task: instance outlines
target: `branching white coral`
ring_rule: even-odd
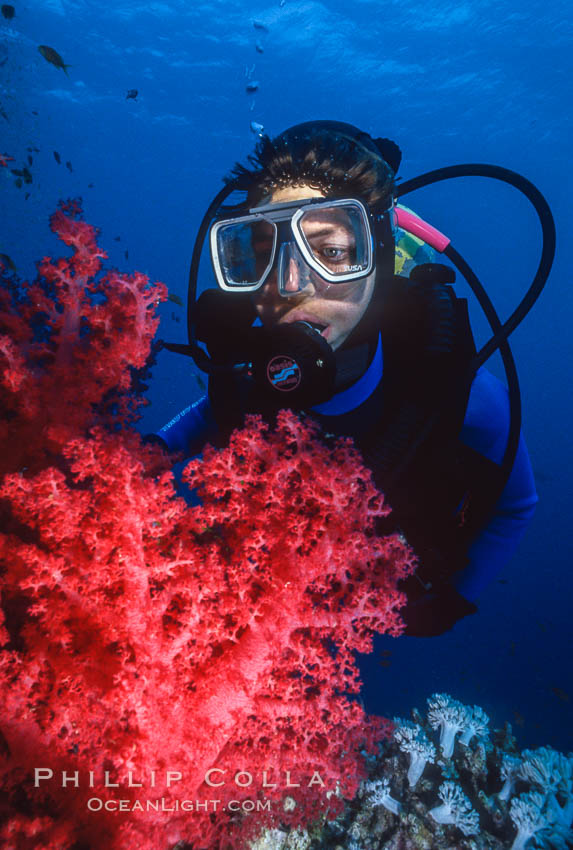
[[[521,795],[511,801],[510,808],[510,816],[518,831],[510,850],[524,850],[530,838],[548,827],[549,823],[547,816],[543,810],[545,799],[539,792],[534,791]]]
[[[480,706],[474,705],[473,708],[467,708],[467,724],[459,739],[459,743],[463,745],[468,746],[472,738],[475,736],[482,738],[486,737],[488,733],[489,718],[485,711]]]
[[[267,829],[266,827],[257,839],[249,843],[250,850],[283,850],[288,834],[280,829]]]
[[[567,756],[548,747],[542,747],[536,750],[527,750],[523,752],[524,759],[520,766],[519,773],[520,778],[530,782],[546,796],[547,808],[551,821],[559,825],[567,828],[571,826],[573,821],[573,754]]]
[[[394,733],[394,737],[402,751],[410,754],[410,762],[407,776],[410,787],[414,787],[420,778],[427,762],[435,762],[436,750],[434,744],[430,741],[421,727],[409,721],[398,720],[394,722],[401,724],[396,726]]]
[[[308,850],[312,840],[310,834],[304,829],[297,828],[287,832],[277,828],[265,828],[256,840],[249,842],[249,850]]]
[[[385,778],[365,784],[365,792],[371,805],[376,806],[381,805],[394,814],[399,814],[401,807],[401,803],[390,796],[390,781]]]
[[[519,771],[519,776],[530,782],[545,794],[554,793],[562,779],[560,760],[561,754],[549,747],[542,747],[536,750],[524,750],[522,754],[522,762]]]
[[[504,753],[502,757],[501,768],[501,777],[505,781],[500,791],[497,795],[498,799],[504,801],[509,799],[513,793],[516,779],[520,775],[519,772],[521,765],[521,758]]]
[[[440,728],[440,745],[444,758],[451,758],[454,749],[455,737],[457,733],[468,728],[469,710],[461,703],[446,694],[434,694],[428,700],[428,720],[433,729]]]
[[[443,824],[451,824],[456,826],[466,835],[478,834],[479,828],[479,817],[477,812],[473,810],[470,801],[458,785],[450,780],[441,785],[438,794],[443,803],[428,812],[436,822]]]

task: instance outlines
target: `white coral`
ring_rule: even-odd
[[[536,750],[524,750],[522,754],[522,763],[519,770],[519,776],[535,785],[545,794],[554,793],[562,779],[561,762],[562,754],[549,747],[542,747]]]
[[[498,799],[504,801],[509,799],[513,792],[516,779],[520,774],[519,773],[521,766],[521,761],[518,757],[504,753],[502,757],[501,768],[501,776],[504,781],[502,788],[497,795]]]
[[[467,728],[469,716],[469,711],[464,705],[446,694],[434,694],[428,700],[428,720],[433,729],[440,728],[440,745],[444,758],[451,758],[454,749],[455,737],[457,733]]]
[[[573,820],[573,754],[567,756],[548,747],[542,747],[535,750],[523,750],[524,759],[519,768],[519,776],[530,782],[545,795],[547,803],[547,811],[552,822],[569,829]]]
[[[466,726],[459,738],[459,743],[467,747],[474,736],[482,738],[488,735],[489,718],[485,711],[480,706],[474,705],[473,708],[467,708]]]
[[[410,754],[410,762],[407,776],[410,787],[414,787],[420,778],[427,762],[435,762],[436,750],[434,744],[429,740],[421,727],[409,721],[396,721],[402,725],[397,726],[394,732],[394,737],[402,751]]]
[[[437,823],[455,825],[466,835],[477,834],[479,829],[479,818],[478,813],[474,811],[468,798],[459,787],[452,781],[444,782],[438,792],[443,804],[432,809],[428,812]]]
[[[546,829],[550,824],[543,810],[545,799],[543,795],[537,792],[533,791],[512,800],[510,807],[510,816],[518,831],[510,850],[524,850],[529,840],[542,830]]]
[[[390,781],[385,778],[366,783],[365,792],[372,806],[376,806],[381,805],[394,814],[399,814],[401,807],[401,803],[390,796]]]
[[[284,850],[286,840],[289,834],[279,829],[267,829],[265,828],[258,838],[248,844],[250,845],[250,850]]]

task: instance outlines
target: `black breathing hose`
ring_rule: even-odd
[[[521,302],[508,319],[502,324],[487,293],[472,269],[450,243],[444,253],[465,278],[475,295],[493,331],[492,337],[477,353],[471,364],[469,374],[464,378],[464,382],[470,381],[479,367],[499,348],[509,389],[510,417],[510,426],[500,472],[500,484],[491,501],[492,509],[504,488],[511,472],[518,448],[521,426],[521,400],[518,377],[514,359],[507,338],[530,311],[544,287],[550,272],[555,252],[556,236],[554,220],[548,204],[541,192],[529,181],[517,173],[499,166],[483,164],[466,164],[437,169],[400,184],[396,191],[396,197],[400,197],[418,189],[447,179],[472,176],[498,179],[515,187],[525,195],[533,206],[539,218],[542,232],[542,251],[538,267],[532,282]],[[416,446],[421,442],[428,429],[435,423],[432,419],[416,442]]]

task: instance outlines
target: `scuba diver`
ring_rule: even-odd
[[[495,166],[452,166],[398,185],[395,180],[402,154],[394,141],[373,137],[342,121],[313,121],[291,127],[273,139],[262,135],[246,166],[237,165],[205,214],[195,245],[190,272],[188,314],[189,344],[165,343],[167,349],[189,355],[209,376],[208,395],[188,407],[154,435],[170,450],[195,455],[207,441],[222,446],[249,411],[271,418],[280,408],[289,407],[316,418],[326,434],[351,436],[393,510],[380,524],[380,533],[401,532],[417,554],[420,566],[403,584],[409,602],[402,611],[409,636],[437,636],[477,609],[476,600],[514,553],[533,514],[537,499],[530,461],[521,433],[519,389],[507,337],[531,307],[549,274],[554,248],[553,220],[543,197],[524,177]],[[437,180],[469,175],[506,180],[526,194],[539,214],[545,239],[540,267],[526,296],[503,326],[473,272],[444,235],[396,201],[399,196]],[[454,294],[455,268],[436,261],[440,252],[468,279],[493,329],[491,341],[477,352],[470,327],[466,301]],[[203,244],[208,234],[217,289],[207,289],[197,299],[197,278]],[[505,366],[510,391],[481,365],[498,348]],[[247,193],[237,204],[222,203],[234,192]]]

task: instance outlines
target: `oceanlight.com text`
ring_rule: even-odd
[[[221,800],[185,800],[160,798],[153,800],[105,799],[94,797],[87,800],[87,808],[93,812],[103,811],[110,812],[133,812],[138,811],[175,812],[179,811],[194,812],[241,811],[245,812],[260,811],[271,811],[271,800],[232,800],[223,805]]]

